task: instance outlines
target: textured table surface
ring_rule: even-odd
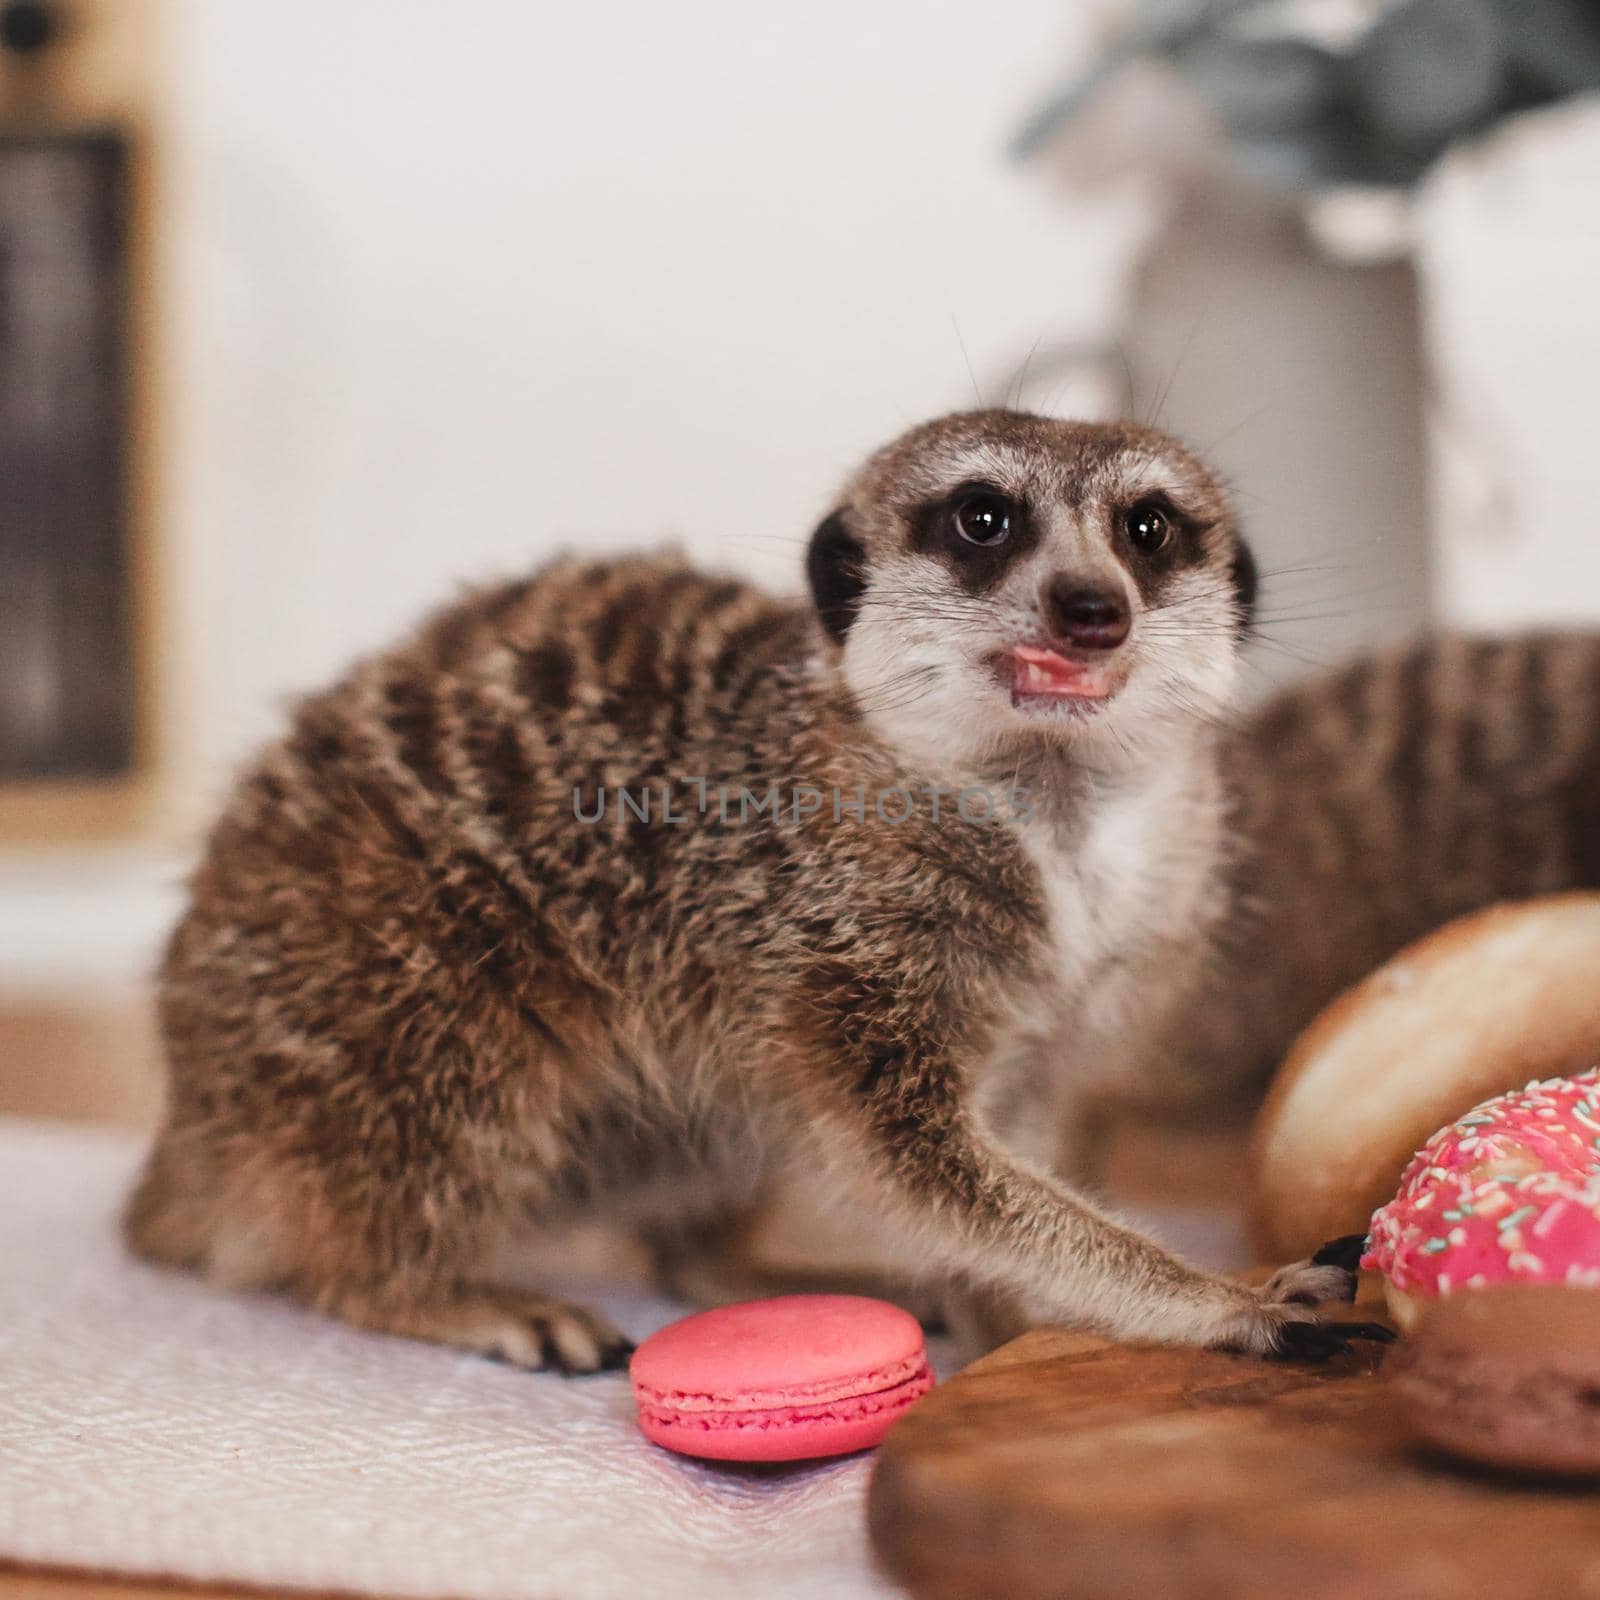
[[[115,1237],[114,1216],[138,1155],[136,1140],[41,1123],[0,1123],[0,1559],[2,1600],[86,1600],[104,1590],[16,1570],[16,1564],[215,1585],[491,1600],[596,1600],[849,1597],[892,1594],[871,1568],[861,1510],[870,1458],[780,1469],[700,1467],[650,1447],[635,1433],[627,1381],[618,1374],[578,1382],[520,1372],[446,1350],[357,1333],[268,1298],[226,1295],[127,1259]],[[606,1307],[637,1338],[678,1310],[644,1295],[618,1294]]]

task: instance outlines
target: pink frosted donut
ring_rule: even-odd
[[[1405,1168],[1396,1198],[1374,1214],[1361,1266],[1384,1274],[1390,1307],[1403,1326],[1410,1326],[1419,1311],[1418,1301],[1464,1289],[1518,1282],[1600,1287],[1600,1069],[1573,1077],[1539,1082],[1484,1102],[1434,1135]]]

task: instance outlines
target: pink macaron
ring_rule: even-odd
[[[629,1365],[641,1432],[654,1443],[687,1455],[729,1461],[781,1461],[838,1455],[877,1445],[893,1422],[933,1384],[921,1327],[908,1312],[880,1300],[840,1295],[797,1295],[733,1305],[697,1314],[662,1329],[641,1344]]]

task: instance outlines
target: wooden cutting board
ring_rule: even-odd
[[[1323,1367],[1216,1353],[1119,1346],[1050,1329],[1014,1341],[935,1390],[898,1423],[881,1448],[869,1489],[869,1527],[882,1565],[920,1600],[1334,1600],[1568,1600],[1600,1596],[1600,1488],[1519,1481],[1453,1467],[1412,1450],[1398,1424],[1380,1373],[1382,1351],[1370,1346]]]

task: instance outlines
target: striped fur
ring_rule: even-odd
[[[1245,722],[1221,750],[1234,813],[1228,891],[1232,908],[1219,944],[1209,1003],[1168,1037],[1132,1078],[1169,1106],[1196,1102],[1216,1112],[1252,1100],[1295,1036],[1328,1001],[1402,948],[1452,918],[1500,901],[1578,888],[1600,888],[1600,635],[1545,633],[1499,639],[1447,636],[1378,654],[1278,696]]]
[[[1108,1218],[1041,1165],[1055,1106],[1118,1072],[1118,1038],[1194,1001],[1210,927],[1226,908],[1217,877],[1223,820],[1213,718],[1233,679],[1249,558],[1206,468],[1160,434],[984,412],[919,428],[874,457],[850,483],[812,554],[822,616],[665,558],[560,564],[449,606],[411,639],[300,705],[288,735],[245,772],[213,833],[161,971],[161,1013],[171,1077],[168,1116],[127,1215],[128,1238],[144,1255],[238,1285],[279,1289],[357,1324],[580,1371],[617,1363],[627,1346],[585,1310],[498,1286],[492,1265],[508,1237],[602,1214],[678,1238],[741,1212],[787,1160],[821,1169],[900,1240],[908,1277],[963,1277],[1057,1317],[1131,1336],[1262,1349],[1313,1330],[1314,1306],[1348,1281],[1331,1267],[1291,1270],[1261,1292],[1198,1273]],[[1066,578],[1127,596],[1133,632],[1108,660],[1117,690],[1088,710],[1031,709],[995,676],[994,651],[1048,634],[1048,594]],[[877,809],[644,818],[618,802],[698,778],[763,797],[772,782],[828,794],[1029,783],[1039,800],[1028,816],[900,823]],[[941,519],[975,477],[1011,505],[1027,539],[982,553],[981,573]],[[1125,518],[1157,494],[1174,535],[1161,549],[1133,547]],[[612,798],[602,822],[575,816],[600,793]]]

